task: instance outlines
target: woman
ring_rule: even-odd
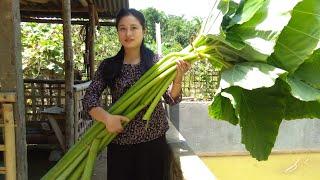
[[[107,131],[120,134],[108,145],[107,164],[107,168],[108,180],[131,180],[135,179],[140,180],[158,180],[169,179],[168,168],[169,148],[165,138],[165,134],[169,127],[165,114],[165,111],[159,102],[153,113],[149,123],[148,128],[146,128],[146,122],[142,120],[143,115],[146,109],[142,110],[126,127],[122,127],[122,122],[128,121],[128,118],[120,115],[113,115],[104,110],[100,105],[99,100],[101,94],[106,87],[110,87],[113,103],[122,96],[157,60],[157,56],[149,49],[144,45],[143,41],[146,30],[145,18],[142,13],[134,9],[122,9],[118,14],[116,20],[116,26],[119,40],[122,45],[121,49],[116,56],[104,60],[100,65],[84,97],[83,102],[84,107],[94,119],[105,124]],[[164,96],[165,101],[170,104],[175,104],[179,102],[181,98],[181,83],[184,75],[190,68],[190,64],[183,61],[177,61],[177,72],[176,77],[169,89]]]

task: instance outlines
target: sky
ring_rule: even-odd
[[[181,16],[182,15],[188,19],[190,19],[195,16],[200,17],[206,17],[208,14],[213,2],[213,0],[129,0],[129,4],[130,8],[134,8],[140,10],[140,9],[144,9],[150,7],[152,7],[165,12],[166,14],[173,15]]]

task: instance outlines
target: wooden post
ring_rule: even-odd
[[[0,68],[0,91],[6,91],[15,93],[17,102],[13,104],[14,113],[14,117],[17,125],[15,137],[18,137],[16,141],[17,178],[19,180],[24,180],[28,178],[27,169],[27,151],[26,138],[25,115],[24,92],[23,82],[22,63],[21,57],[20,12],[20,0],[0,0],[0,59],[1,63]]]
[[[5,147],[5,152],[4,150],[5,156],[6,178],[6,180],[16,180],[16,158],[15,151],[16,153],[15,142],[15,136],[13,111],[13,107],[12,104],[3,104],[4,126],[4,131],[5,139],[4,137]]]
[[[86,73],[87,79],[90,80],[90,70],[89,55],[89,26],[87,23],[85,26],[85,47],[84,62]]]
[[[94,62],[95,56],[94,47],[95,29],[95,9],[94,4],[90,3],[89,6],[89,24],[90,22],[89,31],[89,58],[90,74],[90,80],[92,80],[94,75]]]
[[[74,97],[73,93],[74,77],[74,70],[73,53],[71,35],[71,5],[70,0],[63,0],[63,6],[62,4],[63,10],[63,26],[64,46],[64,50],[65,72],[65,96],[66,128],[65,130],[66,134],[66,148],[68,149],[73,145],[74,141]]]
[[[89,57],[90,75],[89,73],[90,80],[92,80],[94,75],[94,67],[95,55],[94,48],[95,30],[95,7],[93,3],[90,3],[89,6],[89,24],[90,22],[89,31]]]

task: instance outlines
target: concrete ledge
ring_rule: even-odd
[[[207,108],[210,102],[182,102],[169,108],[169,117],[175,126],[187,141],[189,146],[193,149],[196,154],[209,155],[234,155],[248,153],[242,143],[241,145],[241,131],[239,125],[235,126],[225,121],[221,121],[213,120],[208,117],[208,110]],[[320,152],[320,119],[302,119],[300,120],[282,121],[273,151],[275,153],[284,153],[288,152],[292,153],[297,152]]]
[[[186,141],[169,120],[170,129],[167,133],[167,140],[174,153],[175,157],[179,160],[184,178],[184,180],[199,180],[197,179],[206,180],[215,180],[215,177],[203,162],[192,150],[189,146]],[[105,149],[97,158],[93,175],[92,180],[106,180],[107,174],[107,150]]]
[[[199,179],[204,180],[215,180],[216,178],[208,168],[203,162],[192,150],[188,145],[186,141],[183,137],[173,125],[169,120],[170,129],[167,133],[167,140],[174,153],[175,157],[180,161],[181,169],[185,180],[195,180]]]

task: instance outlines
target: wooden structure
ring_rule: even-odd
[[[4,151],[4,158],[5,162],[4,163],[5,167],[0,167],[0,173],[6,175],[6,179],[9,180],[15,180],[16,178],[16,156],[15,151],[16,153],[15,138],[15,124],[13,112],[13,105],[16,101],[16,97],[14,93],[0,93],[0,126],[1,130],[4,143],[0,145],[0,151]]]
[[[44,112],[49,108],[54,107],[63,107],[65,103],[66,99],[65,92],[65,85],[64,80],[46,80],[28,79],[24,79],[25,103],[26,120],[27,124],[29,123],[38,122],[43,123],[42,120],[44,119],[48,119],[48,112]],[[68,140],[73,142],[79,139],[88,127],[90,127],[93,122],[87,112],[83,111],[82,101],[85,91],[89,85],[90,81],[86,82],[80,81],[75,81],[75,84],[73,85],[74,113],[74,117],[75,121],[72,129],[74,136]],[[106,106],[111,103],[111,98],[110,94],[107,89],[102,98],[105,101],[101,103]],[[66,124],[60,124],[59,114],[66,112],[64,111],[59,113],[57,112],[50,112],[55,113],[60,127],[64,127]],[[30,140],[30,143],[41,143],[45,144],[49,141],[37,138],[39,140],[35,141]],[[32,134],[28,134],[31,136],[26,138],[31,140]],[[66,130],[62,129],[63,135]]]
[[[123,7],[128,7],[128,0],[0,0],[0,58],[1,62],[0,69],[0,92],[10,92],[15,93],[16,101],[13,105],[13,116],[16,122],[15,137],[20,137],[16,139],[16,178],[17,179],[28,179],[27,169],[26,128],[24,86],[22,70],[20,28],[20,22],[59,23],[63,24],[65,72],[65,78],[61,92],[64,91],[65,125],[66,144],[68,149],[83,132],[78,131],[78,126],[85,127],[91,124],[77,119],[86,118],[78,107],[82,107],[79,103],[80,94],[85,90],[84,86],[77,87],[74,82],[72,49],[71,36],[71,24],[87,24],[86,53],[88,68],[91,79],[94,71],[94,40],[94,34],[96,25],[110,25],[114,24],[114,18],[119,9]],[[31,104],[31,109],[37,110],[37,104]],[[44,101],[40,100],[41,102],[46,103],[51,101]],[[13,175],[9,178],[15,179]],[[37,113],[40,111],[32,111]]]

